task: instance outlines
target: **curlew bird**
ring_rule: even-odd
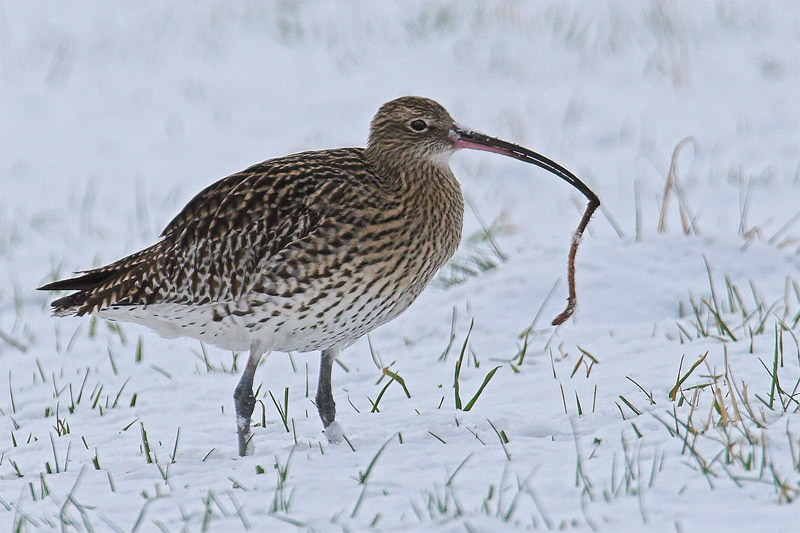
[[[234,393],[239,453],[244,456],[250,449],[250,422],[255,403],[252,387],[255,371],[263,355],[271,351],[322,351],[315,404],[330,442],[341,439],[331,388],[331,368],[341,349],[405,311],[455,251],[460,241],[464,206],[460,186],[449,167],[450,156],[461,147],[493,152],[538,165],[575,186],[597,207],[597,197],[572,173],[550,160],[525,148],[460,127],[440,104],[422,97],[402,97],[384,104],[372,120],[367,147],[309,151],[265,161],[212,184],[197,194],[167,226],[156,244],[103,267],[82,272],[76,277],[47,284],[39,289],[77,291],[52,302],[54,316],[94,314],[102,318],[140,323],[167,337],[188,336],[230,351],[249,350],[249,359]],[[570,253],[570,301],[562,322],[574,308],[574,251],[593,209],[587,208]]]

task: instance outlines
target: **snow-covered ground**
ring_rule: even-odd
[[[33,3],[0,2],[0,524],[12,530],[164,531],[313,530],[499,531],[546,529],[625,531],[798,531],[800,515],[800,13],[793,2],[485,2],[280,2],[81,2]],[[164,224],[202,187],[252,163],[299,150],[364,144],[370,118],[382,102],[408,93],[440,100],[461,123],[540,151],[580,175],[604,201],[578,254],[578,311],[559,329],[548,325],[565,303],[567,247],[586,201],[564,182],[532,166],[487,153],[458,153],[451,162],[471,203],[456,263],[475,272],[449,267],[404,315],[370,335],[374,358],[366,338],[345,351],[332,376],[339,418],[350,444],[327,445],[313,402],[317,354],[272,354],[259,369],[254,456],[237,458],[231,395],[245,358],[186,339],[164,340],[142,327],[48,317],[49,295],[33,290],[46,281],[120,257],[154,241]],[[465,405],[495,366],[498,370],[469,411],[455,409],[454,367],[463,350],[460,389]],[[658,231],[668,175],[676,180]],[[500,261],[478,219],[483,220],[506,261]],[[405,381],[390,383],[379,367],[388,367]],[[279,416],[288,389],[287,429]]]

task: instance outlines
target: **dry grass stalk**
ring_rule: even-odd
[[[680,215],[682,227],[684,234],[688,235],[693,232],[697,234],[699,233],[693,219],[689,214],[685,199],[679,185],[678,179],[677,162],[678,157],[683,147],[690,142],[695,143],[694,137],[686,137],[677,144],[673,152],[664,191],[664,196],[662,202],[658,227],[658,232],[663,234],[666,230],[666,217],[670,193],[673,189],[678,198]]]

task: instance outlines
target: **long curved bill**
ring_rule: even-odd
[[[456,128],[450,131],[450,137],[456,149],[472,149],[486,151],[503,155],[538,166],[560,177],[578,190],[592,203],[596,204],[596,209],[600,204],[599,198],[578,178],[572,173],[557,163],[537,153],[515,144],[495,138],[473,131]]]
[[[575,257],[584,231],[594,212],[600,205],[600,201],[596,194],[572,173],[557,163],[537,153],[515,144],[472,131],[456,127],[448,133],[455,149],[465,148],[486,151],[503,155],[538,166],[554,174],[570,184],[582,193],[588,200],[588,204],[573,236],[569,254],[568,269],[568,285],[569,293],[567,307],[552,321],[552,325],[559,325],[567,320],[574,312],[577,302],[577,298],[575,286]]]

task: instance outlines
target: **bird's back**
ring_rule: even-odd
[[[411,191],[399,181],[376,171],[359,147],[301,153],[266,161],[216,182],[196,195],[165,228],[160,241],[147,249],[73,279],[49,284],[45,289],[75,289],[79,291],[53,302],[54,312],[62,315],[95,313],[108,318],[142,323],[167,336],[190,336],[229,349],[248,349],[254,340],[276,350],[311,350],[351,342],[399,313],[410,304],[459,244],[462,209],[458,187],[449,170]],[[440,212],[430,212],[430,204],[437,205]],[[444,199],[454,206],[440,205]]]

